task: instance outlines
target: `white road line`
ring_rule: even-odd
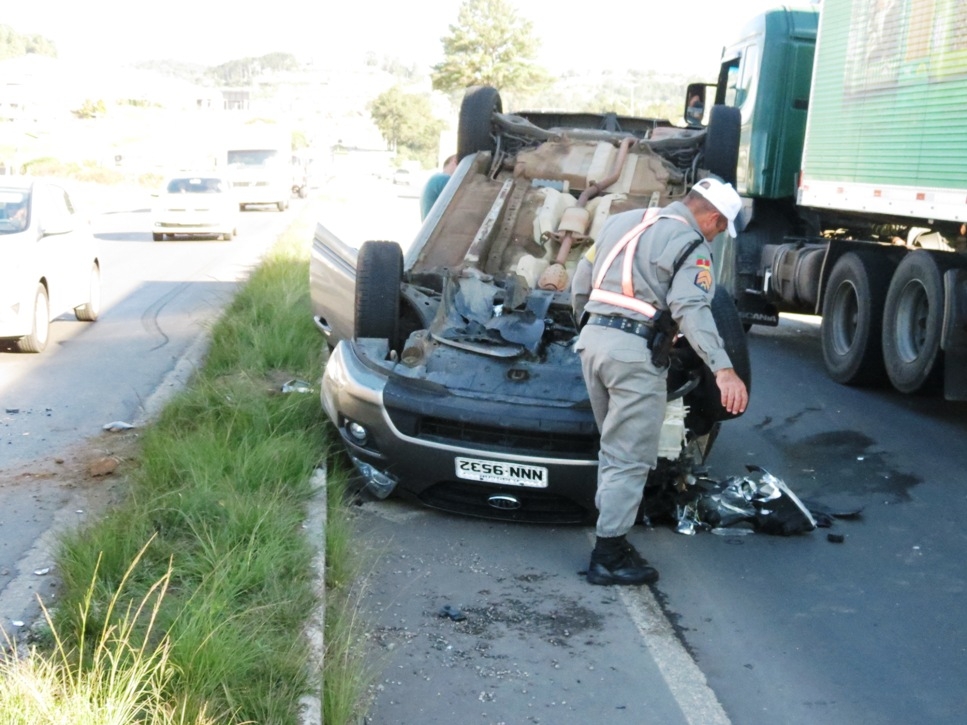
[[[695,725],[729,725],[730,721],[712,689],[708,686],[705,676],[680,642],[649,588],[642,587],[618,587],[620,597],[642,637],[672,694],[678,703],[687,721]]]

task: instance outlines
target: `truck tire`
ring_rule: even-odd
[[[736,180],[741,121],[741,111],[737,108],[721,105],[715,105],[711,108],[704,146],[704,168],[724,181],[735,186]]]
[[[367,241],[360,248],[357,260],[355,290],[355,305],[354,338],[384,338],[388,340],[390,349],[398,348],[401,287],[403,263],[401,247],[396,243],[385,241]]]
[[[875,254],[850,252],[842,256],[835,264],[828,280],[822,307],[821,340],[825,367],[830,378],[839,383],[849,385],[875,385],[883,382],[885,377],[881,340],[884,305],[892,267],[889,261]]]
[[[495,144],[492,130],[493,114],[502,112],[502,103],[498,90],[489,86],[473,86],[466,90],[461,106],[458,120],[457,149],[458,159],[483,151],[495,151]]]
[[[921,250],[908,253],[899,264],[890,283],[884,310],[882,338],[883,357],[887,375],[893,386],[901,393],[914,393],[932,389],[941,381],[942,365],[940,342],[944,300],[943,273],[935,258],[928,252]]]
[[[731,296],[725,288],[717,287],[711,302],[712,314],[728,355],[736,372],[751,392],[751,366],[746,334]],[[701,381],[695,389],[685,395],[685,403],[690,408],[686,420],[686,427],[695,435],[703,435],[711,431],[715,423],[738,416],[727,411],[721,404],[721,395],[713,372],[698,358],[697,363],[701,366]]]

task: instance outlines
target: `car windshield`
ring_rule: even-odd
[[[191,177],[189,178],[177,178],[170,181],[167,187],[167,193],[219,193],[225,191],[223,180],[218,178]]]
[[[259,166],[279,166],[284,163],[284,159],[278,150],[274,149],[250,149],[246,150],[231,150],[227,152],[227,161],[229,166],[234,167]]]
[[[30,196],[30,191],[20,189],[0,188],[0,234],[13,234],[24,230],[29,222],[28,216]]]

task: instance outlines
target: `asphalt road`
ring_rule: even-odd
[[[163,406],[165,400],[183,385],[206,351],[208,328],[276,238],[300,213],[311,213],[348,243],[357,245],[368,239],[393,239],[405,244],[419,227],[418,187],[397,185],[349,170],[338,178],[326,179],[307,201],[295,199],[284,214],[265,206],[241,213],[237,238],[230,242],[204,240],[152,242],[149,223],[150,196],[141,192],[82,189],[79,208],[88,215],[99,244],[102,263],[102,313],[95,323],[82,323],[67,315],[52,323],[49,347],[41,355],[24,355],[0,348],[0,628],[14,636],[39,616],[38,594],[49,604],[56,602],[56,573],[52,567],[58,532],[89,521],[114,497],[112,478],[92,478],[88,472],[89,461],[117,453],[117,438],[102,427],[118,421],[139,427]]]
[[[102,426],[118,421],[136,425],[182,384],[205,349],[208,326],[231,299],[238,285],[294,217],[303,202],[295,200],[289,211],[251,210],[240,215],[239,235],[232,241],[151,241],[148,194],[106,192],[96,198],[97,212],[90,217],[102,260],[102,312],[96,323],[84,323],[65,315],[51,325],[51,341],[43,354],[32,355],[0,351],[0,626],[14,633],[38,614],[35,592],[48,597],[55,592],[56,577],[48,570],[57,529],[90,518],[92,501],[108,483],[103,478],[78,487],[77,474],[86,479],[84,463],[110,444]]]
[[[653,590],[591,587],[576,573],[587,565],[592,528],[514,526],[448,516],[393,501],[367,503],[358,509],[359,538],[370,543],[371,571],[364,606],[372,627],[373,662],[378,671],[368,723],[718,723],[766,724],[961,723],[967,716],[967,626],[964,615],[967,502],[967,452],[958,443],[967,431],[967,406],[936,399],[841,387],[823,374],[816,321],[785,319],[778,329],[753,328],[750,337],[754,374],[752,403],[743,418],[726,423],[708,462],[714,478],[744,475],[746,464],[758,464],[784,480],[797,495],[842,511],[862,509],[861,517],[795,537],[682,535],[670,527],[635,527],[630,537],[663,575]],[[459,622],[438,615],[447,604],[467,617]],[[827,533],[843,534],[844,543],[828,542]]]

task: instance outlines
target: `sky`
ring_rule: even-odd
[[[162,0],[146,3],[123,0],[24,0],[6,3],[0,21],[22,34],[40,34],[54,40],[63,59],[128,64],[145,60],[172,59],[212,65],[234,59],[282,51],[330,64],[361,57],[365,50],[396,57],[405,62],[427,67],[442,60],[441,39],[456,20],[461,0],[352,0],[340,2],[310,0]],[[656,70],[666,72],[713,73],[723,45],[730,41],[747,20],[762,10],[784,4],[779,0],[691,0],[675,2],[649,2],[645,0],[612,0],[603,4],[573,0],[508,0],[522,19],[530,20],[541,47],[538,62],[553,72],[579,68]],[[787,0],[786,4],[804,4],[810,0]]]

